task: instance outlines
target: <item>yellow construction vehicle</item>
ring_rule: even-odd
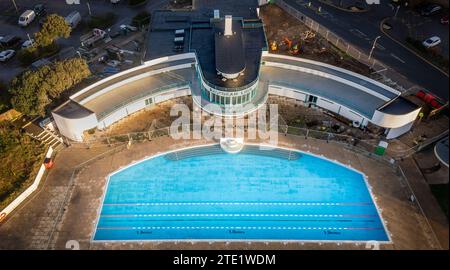
[[[275,40],[270,43],[270,48],[272,52],[277,51],[278,47],[278,46]]]

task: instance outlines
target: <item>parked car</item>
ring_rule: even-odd
[[[65,17],[65,19],[66,23],[73,29],[77,27],[77,26],[80,22],[82,18],[81,17],[80,13],[78,11],[74,11]]]
[[[0,62],[5,62],[10,59],[15,55],[15,51],[13,50],[7,50],[0,52]]]
[[[38,4],[36,5],[35,5],[33,9],[37,17],[43,17],[47,15],[47,13],[46,8],[44,4]]]
[[[423,16],[430,16],[439,13],[443,9],[441,5],[435,4],[428,4],[430,5],[426,5],[424,8],[420,9],[420,14]]]
[[[26,10],[26,11],[22,13],[23,14],[19,17],[18,24],[23,27],[24,27],[28,25],[35,19],[36,15],[36,13],[32,10]]]
[[[32,46],[33,46],[34,42],[34,39],[27,39],[24,43],[23,41],[21,48],[22,46],[22,49],[28,48]]]
[[[5,48],[11,48],[16,46],[21,42],[21,38],[17,36],[9,35],[4,37],[0,40],[0,47]]]
[[[424,47],[429,48],[436,46],[441,43],[441,39],[437,36],[433,36],[423,41],[423,43],[422,43]]]
[[[136,32],[138,29],[139,28],[129,25],[122,24],[121,26],[120,24],[120,30],[126,32]]]
[[[444,16],[440,19],[440,23],[444,25],[448,25],[449,23],[449,17],[450,16],[446,15]]]

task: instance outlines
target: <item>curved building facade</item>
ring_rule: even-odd
[[[326,110],[350,120],[354,125],[364,127],[370,123],[384,128],[387,139],[398,137],[408,131],[412,126],[420,110],[418,106],[403,98],[400,92],[374,80],[347,70],[324,63],[300,58],[269,53],[262,21],[258,18],[256,4],[254,9],[244,8],[221,17],[218,10],[195,10],[191,12],[162,10],[155,11],[152,17],[152,28],[148,36],[150,46],[147,51],[147,56],[150,60],[139,66],[118,73],[99,81],[71,96],[69,101],[59,107],[52,112],[54,120],[61,134],[71,140],[82,141],[84,132],[92,128],[103,129],[133,113],[169,99],[191,95],[195,105],[208,113],[224,117],[242,117],[252,112],[265,103],[269,95],[283,96],[301,102],[306,106]],[[171,50],[175,43],[177,51]],[[181,37],[176,33],[184,33]]]

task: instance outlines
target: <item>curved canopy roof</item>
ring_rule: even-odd
[[[246,68],[245,59],[245,53],[241,29],[242,26],[240,21],[232,21],[232,28],[233,34],[228,36],[224,35],[224,29],[225,21],[221,20],[215,24],[215,53],[216,67],[217,71],[227,74],[236,74],[241,72]]]

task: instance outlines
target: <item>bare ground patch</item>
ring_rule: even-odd
[[[311,29],[276,5],[270,4],[261,7],[260,15],[264,23],[270,52],[285,55],[292,55],[289,50],[286,38],[292,42],[292,47],[299,43],[300,53],[293,56],[309,59],[326,63],[350,70],[366,76],[370,76],[370,68],[352,58],[332,45],[324,38],[313,32],[313,37],[305,38],[307,34]],[[275,52],[270,49],[270,44],[274,41],[276,42],[278,48]]]

